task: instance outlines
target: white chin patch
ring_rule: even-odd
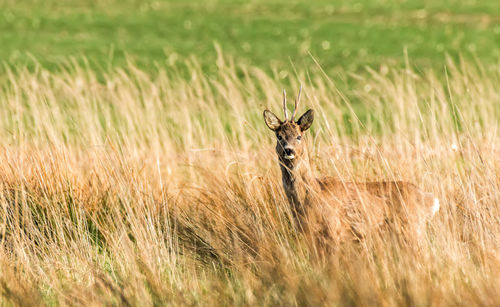
[[[440,207],[440,202],[438,198],[434,198],[434,201],[432,211],[433,216],[435,213],[439,211]]]
[[[295,155],[285,155],[284,158],[288,160],[291,160],[295,158]]]

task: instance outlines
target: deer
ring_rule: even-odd
[[[349,239],[360,240],[371,232],[387,225],[399,233],[415,232],[419,238],[426,223],[436,214],[440,207],[439,199],[431,193],[423,191],[414,184],[404,181],[382,181],[364,182],[346,181],[331,177],[316,178],[310,166],[307,147],[303,139],[307,130],[311,127],[314,119],[314,112],[311,108],[295,120],[302,90],[302,85],[295,100],[294,110],[289,120],[287,111],[286,90],[283,91],[283,103],[284,121],[281,120],[267,108],[263,113],[264,120],[268,128],[274,132],[276,137],[276,150],[282,177],[282,185],[292,213],[292,221],[296,228],[326,245],[330,241],[342,242]]]

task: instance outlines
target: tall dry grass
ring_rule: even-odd
[[[266,107],[278,112],[282,83],[277,72],[268,74],[254,67],[239,65],[221,57],[216,75],[205,75],[195,60],[188,62],[186,72],[160,66],[156,73],[146,73],[131,65],[99,75],[79,65],[68,65],[55,72],[8,67],[0,83],[0,139],[0,286],[1,302],[28,305],[40,304],[85,305],[93,304],[144,305],[178,304],[225,305],[499,305],[500,289],[500,143],[498,133],[500,114],[500,66],[485,69],[478,64],[449,63],[445,72],[385,68],[360,75],[341,75],[349,79],[350,90],[338,90],[337,83],[320,71],[300,72],[286,79],[290,93],[304,83],[303,105],[316,109],[318,116],[307,138],[317,176],[328,175],[347,180],[404,179],[438,195],[443,202],[440,213],[428,226],[423,240],[416,246],[392,234],[375,233],[362,241],[337,244],[327,257],[320,257],[290,225],[290,211],[283,192],[271,134],[264,125],[260,112]]]

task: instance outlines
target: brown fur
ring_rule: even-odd
[[[265,121],[269,128],[274,131],[278,139],[276,149],[280,163],[283,186],[293,214],[295,225],[316,240],[325,241],[343,241],[347,239],[359,239],[389,222],[395,230],[400,231],[410,230],[420,232],[425,223],[436,211],[435,199],[433,195],[422,191],[411,183],[399,181],[363,182],[344,182],[331,177],[318,179],[314,177],[308,163],[307,152],[302,137],[313,121],[314,115],[312,110],[307,111],[299,120],[281,121],[267,109],[264,113]]]

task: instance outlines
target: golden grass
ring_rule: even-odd
[[[318,113],[307,139],[318,176],[329,175],[348,180],[406,179],[437,195],[443,200],[440,213],[428,226],[424,240],[415,246],[394,235],[375,233],[361,242],[337,244],[329,256],[321,258],[290,225],[290,213],[282,188],[272,137],[260,116],[265,107],[278,111],[282,85],[277,75],[269,75],[254,67],[239,66],[221,56],[217,74],[205,76],[195,61],[187,62],[188,79],[181,77],[181,72],[161,68],[153,75],[144,73],[130,64],[126,70],[111,71],[100,78],[86,68],[71,64],[56,73],[9,68],[0,83],[0,137],[0,294],[2,303],[84,305],[94,304],[153,305],[167,302],[176,304],[225,305],[499,305],[500,289],[500,143],[498,133],[500,114],[500,65],[486,70],[479,65],[449,63],[447,72],[427,72],[416,74],[411,70],[382,68],[382,72],[368,71],[364,76],[348,76],[353,90],[340,91],[330,79],[317,70],[286,79],[290,93],[304,83],[303,110],[308,105]],[[365,114],[354,112],[360,103]]]

